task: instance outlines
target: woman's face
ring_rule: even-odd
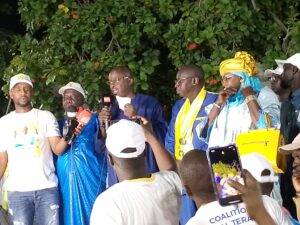
[[[225,74],[222,78],[222,85],[226,88],[230,88],[228,87],[234,88],[238,90],[240,88],[241,84],[241,78],[230,73]]]

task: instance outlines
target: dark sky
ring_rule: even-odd
[[[25,28],[21,25],[20,20],[20,16],[18,13],[18,0],[0,0],[0,29],[4,29],[12,32],[22,34],[25,32]]]

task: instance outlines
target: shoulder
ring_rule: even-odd
[[[149,103],[154,104],[152,105],[158,104],[160,105],[159,101],[154,97],[149,95],[141,94],[137,93],[139,94],[136,94],[136,98],[141,101],[146,102],[149,104]]]
[[[181,108],[185,101],[184,97],[183,99],[182,97],[181,99],[177,100],[174,104],[172,108],[175,109],[180,109]]]
[[[270,104],[274,103],[279,105],[280,104],[277,96],[270,88],[265,86],[266,87],[262,88],[258,95],[258,101],[263,104]]]
[[[211,222],[209,222],[210,218],[215,217],[213,216],[217,213],[215,212],[220,213],[224,210],[224,207],[220,206],[217,200],[212,202],[208,203],[199,207],[195,215],[188,221],[187,225],[200,225],[211,224]]]
[[[258,95],[258,98],[263,97],[272,97],[277,98],[277,95],[268,87],[266,86],[262,88]]]
[[[44,116],[42,117],[55,118],[55,116],[50,111],[37,109],[34,108],[33,110],[39,115]]]
[[[218,93],[207,91],[206,94],[207,92],[207,97],[216,98],[218,97]]]
[[[3,123],[9,120],[15,115],[15,111],[13,111],[9,113],[8,114],[1,117],[0,119],[0,123]]]
[[[206,97],[206,101],[212,103],[210,102],[215,102],[216,98],[217,100],[218,94],[213,92],[207,91]]]
[[[122,194],[125,190],[126,193],[126,182],[123,181],[115,184],[104,191],[98,196],[96,201],[101,202],[109,199],[113,201],[113,199],[117,199],[118,198],[117,196]]]
[[[163,181],[171,186],[175,187],[181,191],[182,189],[182,184],[178,174],[176,172],[172,171],[167,171],[167,170],[165,171],[161,171],[154,174],[156,178],[158,181],[158,183],[160,179],[162,183]]]

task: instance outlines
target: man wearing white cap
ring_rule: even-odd
[[[181,193],[181,183],[178,175],[173,171],[176,167],[175,162],[171,156],[149,130],[143,124],[142,126],[134,122],[123,119],[109,127],[107,131],[107,137],[106,144],[109,154],[110,162],[116,172],[120,182],[114,185],[101,194],[97,199],[93,207],[90,224],[93,225],[103,224],[116,225],[152,225],[157,224],[174,225],[179,223],[179,213]],[[146,145],[145,141],[149,143],[152,149],[160,171],[152,174],[147,172],[145,148]],[[143,123],[147,124],[146,120],[142,118]]]
[[[286,143],[291,143],[294,138],[300,131],[300,72],[300,53],[297,53],[285,60],[275,60],[279,68],[283,69],[281,76],[282,86],[290,89],[291,93],[289,97],[286,101],[282,102],[280,116],[280,121],[281,125],[280,129]],[[287,208],[291,213],[296,218],[296,211],[293,202],[292,198],[295,194],[292,183],[291,179],[292,173],[292,157],[287,156],[287,170],[280,178],[281,193],[283,200],[283,206]]]
[[[67,146],[67,141],[60,137],[57,121],[51,112],[45,111],[33,108],[31,103],[31,99],[33,95],[33,85],[29,76],[24,74],[17,74],[10,79],[9,94],[14,103],[15,110],[0,119],[1,134],[0,151],[0,180],[7,170],[5,186],[8,193],[9,213],[12,224],[20,224],[29,225],[33,224],[33,219],[38,225],[49,224],[59,224],[58,217],[59,202],[57,186],[58,183],[53,162],[53,158],[52,151],[56,154],[61,154]]]
[[[283,68],[281,67],[277,67],[275,70],[269,69],[266,70],[265,73],[270,82],[270,86],[271,88],[278,97],[279,102],[283,102],[283,101],[287,100],[290,94],[290,89],[282,84],[282,79],[281,75],[283,71]]]
[[[89,116],[88,122],[83,127],[80,134],[75,137],[63,154],[58,157],[56,168],[60,186],[60,191],[62,203],[62,214],[63,224],[68,225],[85,225],[89,223],[92,207],[96,198],[106,187],[106,172],[107,170],[106,155],[105,151],[96,151],[98,133],[99,127],[98,114],[93,114],[84,108],[86,93],[79,83],[70,82],[59,89],[59,94],[63,95],[63,107],[66,112],[74,113],[77,115],[81,112],[85,111]],[[67,127],[69,121],[67,114],[63,121],[59,121],[61,126]]]

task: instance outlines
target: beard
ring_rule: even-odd
[[[20,107],[24,107],[31,106],[31,100],[26,98],[27,99],[20,99],[14,103]]]
[[[294,80],[287,80],[289,81],[283,80],[282,79],[280,86],[282,87],[280,88],[287,89],[291,88],[292,84],[292,81]]]

